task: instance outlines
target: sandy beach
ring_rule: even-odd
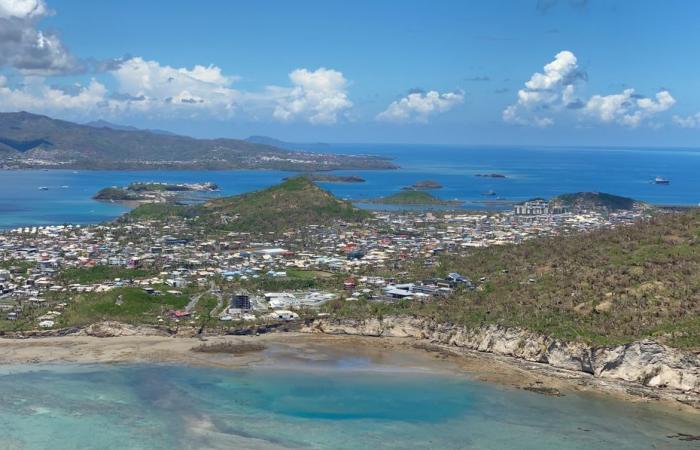
[[[259,336],[215,336],[204,339],[185,337],[155,336],[130,336],[108,337],[74,336],[0,340],[0,365],[70,363],[86,364],[105,363],[154,363],[200,365],[232,369],[255,366],[291,367],[309,369],[340,360],[353,361],[354,369],[373,370],[406,370],[451,373],[477,380],[501,385],[507,388],[526,389],[548,395],[565,395],[572,392],[584,392],[588,394],[608,396],[629,401],[654,401],[674,409],[698,413],[698,410],[655,394],[646,388],[616,381],[600,380],[583,373],[554,369],[548,366],[490,354],[429,345],[412,339],[322,335],[289,332],[264,334]],[[263,350],[236,355],[221,353],[206,353],[193,351],[197,346],[221,343],[252,343],[264,345]]]

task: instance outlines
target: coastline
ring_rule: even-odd
[[[3,350],[0,367],[18,365],[36,366],[58,364],[167,364],[215,367],[225,369],[240,369],[250,367],[278,367],[309,370],[317,363],[344,358],[352,361],[365,360],[369,363],[360,370],[408,370],[464,376],[477,381],[499,385],[507,389],[523,389],[545,395],[562,396],[579,393],[638,403],[657,404],[661,407],[692,414],[700,414],[696,404],[682,403],[662,390],[620,380],[600,379],[591,375],[507,356],[431,343],[425,340],[405,337],[342,335],[303,332],[276,332],[253,336],[208,336],[201,338],[155,333],[151,330],[137,329],[124,334],[102,337],[87,335],[84,330],[77,334],[56,337],[0,338],[0,346]],[[195,347],[218,343],[252,343],[264,345],[264,350],[234,355],[223,353],[206,353],[191,351]]]

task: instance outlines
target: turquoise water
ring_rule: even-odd
[[[668,437],[678,432],[700,434],[700,417],[665,411],[658,406],[620,402],[598,397],[572,394],[556,398],[472,381],[462,376],[432,374],[401,369],[355,370],[352,362],[316,370],[264,367],[233,370],[180,366],[144,365],[116,365],[4,366],[0,371],[0,449],[183,449],[216,448],[414,449],[672,449],[697,448],[697,444]]]
[[[345,171],[340,174],[362,175],[368,182],[353,184],[321,184],[338,196],[360,201],[390,194],[421,179],[435,179],[445,187],[434,192],[439,198],[463,200],[465,208],[485,208],[483,192],[494,190],[501,199],[519,201],[535,197],[549,197],[568,192],[597,191],[627,196],[657,204],[697,205],[700,201],[700,149],[628,149],[479,147],[407,145],[334,145],[317,149],[328,152],[377,154],[393,158],[402,168],[394,171]],[[51,170],[47,171],[0,171],[0,228],[23,226],[71,223],[95,223],[111,219],[126,211],[124,207],[111,203],[101,203],[90,199],[98,190],[106,186],[127,184],[133,181],[195,182],[212,181],[222,186],[221,195],[231,195],[263,188],[279,182],[290,173],[274,171],[88,171]],[[475,173],[505,173],[506,179],[477,178]],[[657,175],[672,180],[669,186],[654,185],[650,182]],[[45,192],[37,189],[41,186],[49,187]]]

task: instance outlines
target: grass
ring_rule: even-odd
[[[211,229],[227,231],[236,231],[266,233],[282,233],[286,231],[314,224],[328,224],[338,220],[350,222],[359,222],[372,216],[369,212],[355,208],[351,203],[337,199],[331,193],[320,188],[306,177],[293,177],[279,184],[263,190],[237,196],[214,199],[202,205],[193,205],[147,204],[141,205],[127,215],[127,219],[150,219],[163,220],[171,217],[196,218],[195,224]]]
[[[381,204],[402,205],[447,205],[458,204],[461,202],[458,202],[443,200],[427,192],[421,191],[410,190],[408,191],[404,191],[374,200],[373,203]]]
[[[63,271],[59,274],[59,280],[64,283],[69,284],[77,283],[78,284],[92,284],[117,279],[132,279],[149,277],[155,274],[154,271],[143,269],[129,269],[121,266],[101,265],[97,265],[92,267],[69,268]]]
[[[22,272],[26,272],[29,269],[36,266],[36,262],[23,260],[9,259],[4,260],[0,260],[0,269],[9,269],[15,267],[19,268]]]
[[[325,308],[337,316],[361,318],[394,315],[405,315],[430,318],[440,322],[476,326],[489,323],[523,327],[563,339],[602,345],[623,343],[646,337],[653,337],[676,347],[693,350],[700,349],[700,211],[682,214],[661,214],[647,221],[629,226],[562,237],[536,239],[517,245],[499,246],[472,250],[467,256],[443,255],[437,268],[423,268],[416,262],[405,281],[446,274],[455,271],[474,279],[487,278],[475,291],[460,291],[448,298],[424,303],[412,302],[382,305],[371,302],[332,302]]]
[[[184,295],[175,295],[166,293],[160,296],[152,296],[138,288],[118,288],[105,293],[94,293],[80,294],[74,297],[58,320],[58,326],[82,326],[106,320],[110,320],[133,324],[156,323],[158,316],[163,315],[170,310],[184,308],[190,299]],[[117,306],[117,299],[120,295],[124,304]]]

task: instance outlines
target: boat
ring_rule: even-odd
[[[658,176],[653,180],[654,184],[662,185],[666,185],[670,184],[670,180],[664,178],[659,176]]]
[[[41,186],[37,188],[42,191],[46,191],[50,189],[49,188],[45,186]]]
[[[496,196],[496,192],[492,190],[487,191],[485,192],[484,193],[483,191],[481,195],[486,196]]]

